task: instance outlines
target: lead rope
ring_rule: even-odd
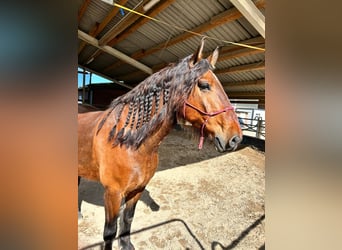
[[[190,102],[185,101],[183,107],[183,116],[185,120],[185,110],[186,106],[188,106],[194,109],[200,113],[204,115],[208,116],[203,123],[200,130],[200,140],[198,145],[198,149],[202,149],[204,141],[204,129],[210,117],[212,117],[227,111],[230,110],[234,110],[234,107],[230,106],[229,106],[221,110],[209,113],[201,110],[198,108],[189,103]]]

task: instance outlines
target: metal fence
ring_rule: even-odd
[[[246,134],[254,136],[257,138],[261,139],[265,139],[265,120],[262,119],[262,117],[257,117],[253,119],[238,117],[242,131],[248,131]]]

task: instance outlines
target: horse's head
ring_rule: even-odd
[[[216,149],[220,152],[235,150],[242,139],[242,133],[237,116],[220,82],[210,68],[209,70],[199,77],[196,83],[192,89],[188,98],[185,102],[181,114],[185,120],[191,123],[194,128],[199,128],[201,137],[199,147],[200,149],[203,143],[204,135],[208,135],[214,142]],[[190,67],[194,67],[202,60],[208,60],[208,61],[213,69],[218,57],[218,47],[207,59],[202,59],[202,55],[204,40],[202,42],[196,53],[194,53],[190,61]]]

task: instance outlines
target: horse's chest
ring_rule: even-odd
[[[130,181],[133,186],[141,187],[145,187],[153,176],[156,170],[158,164],[158,160],[156,156],[152,156],[154,157],[148,157],[148,159],[144,161],[138,161],[131,165],[131,170],[132,175],[131,176]]]

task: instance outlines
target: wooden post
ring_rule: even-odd
[[[83,69],[83,82],[82,97],[82,104],[85,104],[85,78],[86,72],[84,68]]]
[[[257,127],[256,136],[258,138],[260,138],[261,134],[262,122],[262,117],[258,117],[257,123]]]

